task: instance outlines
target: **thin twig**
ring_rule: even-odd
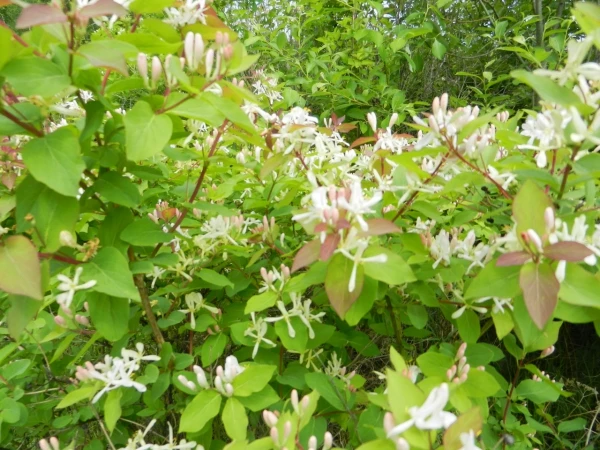
[[[38,137],[43,137],[44,133],[40,130],[29,124],[22,121],[11,113],[4,109],[0,108],[0,114],[4,116],[22,128],[28,131],[34,135]]]

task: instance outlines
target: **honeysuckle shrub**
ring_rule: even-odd
[[[259,55],[251,55],[206,0],[83,1],[24,6],[13,30],[0,26],[0,133],[2,137],[0,282],[2,309],[0,363],[0,445],[5,448],[76,449],[407,449],[592,448],[597,440],[597,406],[556,416],[557,406],[574,394],[597,400],[597,389],[545,371],[544,358],[552,357],[563,323],[600,325],[597,261],[600,245],[596,193],[600,163],[600,65],[586,58],[600,46],[600,7],[584,2],[572,9],[581,29],[568,41],[568,59],[561,67],[512,72],[514,79],[533,89],[540,99],[537,110],[509,111],[457,105],[446,93],[436,97],[427,112],[401,122],[398,113],[382,118],[371,112],[359,123],[334,114],[325,120],[298,105],[287,109],[275,78],[252,67]]]

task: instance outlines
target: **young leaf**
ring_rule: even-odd
[[[8,293],[30,297],[36,300],[42,300],[43,296],[41,281],[41,270],[37,252],[33,244],[25,236],[9,236],[0,246],[0,289]]]
[[[23,9],[16,23],[16,29],[22,29],[29,28],[38,25],[43,25],[55,23],[62,23],[67,22],[68,18],[61,10],[60,8],[49,5],[33,4]]]
[[[0,73],[9,82],[16,92],[26,96],[31,96],[38,95],[44,97],[51,97],[59,93],[68,87],[71,81],[62,68],[48,59],[41,58],[34,56],[25,56],[11,60],[5,65]]]
[[[319,259],[321,243],[318,239],[314,239],[316,240],[311,241],[306,244],[298,251],[296,255],[291,269],[292,273],[298,270],[311,264]]]
[[[583,260],[594,253],[586,246],[577,242],[569,241],[562,241],[548,246],[544,248],[544,256],[550,259],[557,261],[579,262]]]
[[[370,246],[364,253],[363,258],[366,258],[384,254],[388,260],[384,263],[374,262],[367,262],[363,263],[364,271],[365,275],[377,280],[387,283],[393,286],[400,285],[416,281],[416,278],[410,267],[401,256],[394,252],[383,247],[377,246]]]
[[[520,266],[531,259],[531,255],[524,251],[515,251],[513,252],[505,253],[498,257],[496,264],[499,267]]]
[[[271,365],[252,364],[247,366],[243,372],[235,377],[232,383],[234,390],[234,396],[241,397],[246,397],[254,393],[262,390],[268,383],[272,377],[276,367]]]
[[[364,279],[364,272],[361,264],[357,267],[354,291],[350,292],[349,285],[353,268],[353,261],[338,253],[329,260],[325,282],[325,288],[330,302],[333,308],[342,319],[359,296],[362,290]]]
[[[543,236],[546,231],[545,227],[544,214],[547,207],[552,207],[552,203],[550,199],[540,187],[533,181],[527,180],[522,187],[514,199],[512,208],[514,218],[517,224],[517,234],[519,235],[529,229],[536,231],[539,236]]]
[[[104,418],[108,429],[111,435],[122,413],[121,407],[122,389],[116,389],[108,392],[104,405]]]
[[[97,254],[89,263],[85,265],[82,274],[83,281],[96,280],[97,282],[93,290],[116,297],[139,300],[139,293],[133,282],[133,276],[131,272],[126,258],[114,247],[106,247],[99,250]]]
[[[216,390],[204,390],[199,393],[187,406],[183,412],[180,419],[179,432],[184,432],[193,433],[198,432],[213,418],[218,415],[220,408],[222,397]]]
[[[535,324],[540,330],[544,328],[549,319],[551,318],[557,303],[560,285],[551,267],[547,264],[538,264],[531,262],[522,266],[520,273],[520,285],[523,292],[524,301],[530,316]]]
[[[230,397],[227,401],[225,405],[221,416],[227,435],[233,440],[243,441],[246,437],[248,430],[248,418],[246,414],[245,408],[239,400],[234,397]]]

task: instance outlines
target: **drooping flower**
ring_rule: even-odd
[[[76,291],[83,290],[91,288],[97,284],[97,280],[91,280],[83,284],[79,284],[80,277],[83,271],[83,267],[79,266],[76,270],[73,279],[68,278],[66,275],[61,274],[57,275],[57,279],[61,282],[56,289],[62,292],[55,297],[62,309],[68,312]]]
[[[414,406],[408,409],[410,419],[392,428],[387,434],[387,438],[392,438],[400,435],[413,426],[421,430],[435,430],[443,428],[445,429],[455,422],[457,418],[453,413],[443,411],[449,399],[449,388],[447,383],[442,383],[440,386],[433,389],[421,407]]]

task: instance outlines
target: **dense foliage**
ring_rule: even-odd
[[[599,437],[598,340],[600,333],[600,229],[596,194],[600,171],[600,41],[600,6],[577,2],[564,20],[565,1],[541,10],[541,2],[401,2],[395,7],[372,1],[227,2],[156,0],[59,0],[46,4],[22,5],[12,26],[0,21],[0,332],[0,444],[1,448],[162,450],[173,449],[329,450],[593,448]],[[579,357],[585,370],[569,371],[562,362]]]

